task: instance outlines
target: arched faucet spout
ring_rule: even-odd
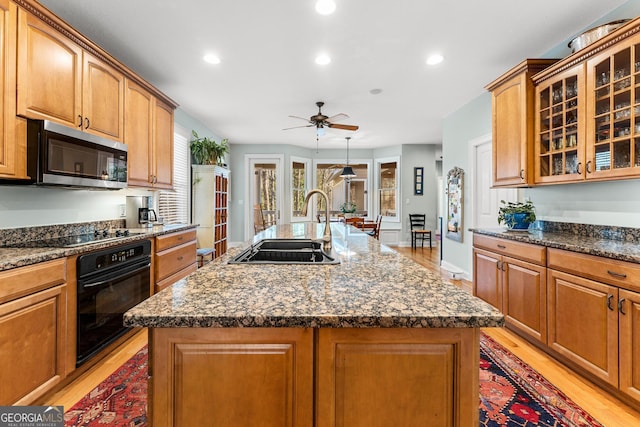
[[[307,215],[309,200],[313,194],[317,194],[321,195],[324,199],[325,203],[325,227],[323,237],[323,242],[325,250],[331,250],[331,245],[332,237],[331,232],[329,212],[329,202],[328,197],[326,193],[319,189],[313,189],[306,195],[301,214],[305,217]]]

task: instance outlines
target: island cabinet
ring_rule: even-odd
[[[172,189],[173,182],[173,107],[163,102],[142,86],[126,78],[125,85],[125,122],[124,141],[128,146],[128,175],[129,185],[133,186],[160,189]]]
[[[549,264],[548,274],[549,288],[549,329],[548,346],[573,364],[620,391],[637,402],[640,402],[640,299],[640,265],[557,249],[548,248]]]
[[[10,179],[22,179],[27,178],[26,165],[26,124],[24,120],[16,117],[16,105],[14,96],[16,84],[16,59],[17,17],[18,13],[17,6],[9,0],[1,0],[0,5],[0,143],[0,177]]]
[[[485,87],[492,93],[493,163],[493,187],[505,186],[514,187],[531,185],[533,181],[534,113],[534,87],[531,79],[532,75],[542,70],[557,61],[556,59],[527,59]]]
[[[81,48],[81,46],[62,33],[62,27],[55,28],[35,15],[20,8],[18,17],[17,84],[17,114],[30,118],[51,120],[61,124],[121,142],[123,141],[124,119],[124,75],[109,64]]]
[[[0,391],[0,405],[30,405],[65,378],[65,365],[67,346],[66,324],[67,320],[67,295],[65,258],[5,271],[0,273],[0,350]]]
[[[185,230],[155,237],[154,274],[154,280],[155,284],[152,293],[156,293],[171,285],[182,278],[197,270],[196,257],[196,234],[195,230]]]
[[[150,418],[154,427],[170,427],[215,425],[250,426],[367,427],[374,425],[470,426],[478,424],[477,396],[478,382],[478,330],[469,328],[454,329],[300,328],[151,328],[150,337],[152,359],[150,369]]]
[[[547,292],[546,249],[541,246],[474,234],[473,249],[474,270],[473,289],[474,295],[489,303],[504,313],[507,327],[543,343],[547,341]]]

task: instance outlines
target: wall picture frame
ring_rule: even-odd
[[[422,167],[414,167],[414,195],[423,195],[424,193],[424,168]]]
[[[455,167],[448,172],[446,184],[447,208],[446,237],[459,242],[463,242],[463,206],[464,196],[463,192],[464,186],[464,170],[458,167]]]

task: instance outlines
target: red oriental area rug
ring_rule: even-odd
[[[535,426],[550,427],[604,427],[533,369],[488,336],[481,334],[480,345],[480,406],[479,410],[480,426],[493,427],[503,426],[510,427],[531,427]],[[146,346],[65,413],[65,427],[137,427],[146,426],[147,373],[148,350]]]

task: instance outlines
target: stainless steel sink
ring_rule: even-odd
[[[326,253],[322,247],[322,242],[314,241],[310,239],[264,239],[251,246],[231,260],[230,264],[314,264],[339,264],[340,262],[336,257]]]

